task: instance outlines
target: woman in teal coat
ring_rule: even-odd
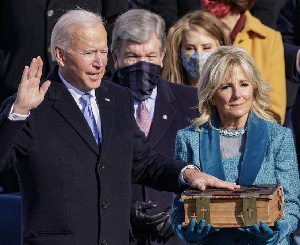
[[[200,117],[196,118],[192,125],[178,132],[176,140],[175,159],[193,163],[202,171],[224,180],[234,182],[241,185],[272,184],[282,184],[284,191],[284,217],[282,221],[277,221],[274,227],[270,227],[263,221],[258,225],[246,228],[230,228],[214,229],[209,224],[205,227],[203,219],[197,226],[193,218],[187,228],[181,227],[184,217],[183,203],[180,199],[180,195],[174,195],[172,218],[175,233],[187,244],[281,244],[290,244],[290,235],[297,227],[300,214],[300,204],[299,200],[300,186],[295,148],[291,131],[277,124],[271,114],[268,94],[269,88],[268,83],[264,82],[254,61],[244,49],[236,47],[221,47],[211,55],[205,64],[199,82],[198,93]]]

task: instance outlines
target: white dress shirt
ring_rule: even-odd
[[[157,94],[157,85],[153,90],[151,96],[147,99],[145,101],[146,108],[147,108],[150,114],[152,121],[153,119],[155,109],[155,105]],[[136,119],[137,111],[141,103],[141,101],[134,99],[134,115]]]

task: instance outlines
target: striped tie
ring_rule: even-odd
[[[137,124],[140,128],[145,134],[146,138],[148,135],[150,130],[151,124],[151,116],[147,108],[146,109],[145,101],[141,101],[141,103],[139,109],[137,113],[136,120]]]
[[[86,93],[81,96],[80,101],[81,101],[83,105],[82,112],[88,124],[91,129],[98,146],[101,141],[97,126],[95,118],[93,114],[91,105],[90,100],[91,95],[90,93]]]

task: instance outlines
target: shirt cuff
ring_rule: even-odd
[[[28,115],[24,115],[16,113],[12,113],[13,108],[14,104],[11,107],[10,111],[8,115],[8,119],[12,121],[23,121],[27,119],[27,118],[30,114],[30,111]]]
[[[300,48],[297,53],[296,66],[297,72],[299,76],[300,73]]]
[[[295,81],[299,83],[300,81],[300,48],[297,53],[296,60],[295,68],[296,68],[295,72],[294,73],[294,77],[295,75],[294,79],[297,80]]]
[[[184,173],[186,169],[193,169],[197,170],[201,171],[200,170],[197,166],[190,164],[186,166],[181,170],[181,172],[179,178],[180,184],[183,185],[188,185],[188,184],[183,178]]]

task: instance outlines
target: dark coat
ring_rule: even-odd
[[[160,77],[158,82],[157,95],[155,106],[155,111],[148,138],[148,141],[156,152],[161,153],[172,159],[174,158],[175,142],[175,138],[178,130],[186,127],[191,124],[191,120],[195,119],[197,115],[197,89],[189,86],[172,83]],[[160,192],[150,188],[137,184],[133,184],[132,189],[132,202],[139,201],[151,201],[159,203],[156,208],[148,211],[151,213],[156,214],[165,211],[172,206],[173,193],[165,192]],[[150,231],[133,226],[133,232],[134,236],[137,240],[137,244],[148,244],[151,236],[155,237]],[[173,237],[165,244],[183,244],[177,237]],[[110,80],[115,83],[119,83],[116,72]],[[150,244],[156,244],[154,241]]]
[[[297,53],[300,48],[300,0],[287,0],[285,4],[281,10],[277,23],[278,32],[280,31],[283,39],[284,45],[285,59],[286,75],[289,80],[297,82],[295,75],[295,66]]]
[[[260,20],[263,24],[268,26],[276,30],[277,25],[276,23],[278,16],[279,12],[281,8],[285,2],[285,0],[275,0],[277,1],[271,0],[257,0],[254,5],[250,11],[252,15]]]
[[[4,107],[0,115],[0,171],[5,167],[15,165],[20,182],[22,197],[22,203],[24,238],[25,244],[44,245],[109,244],[116,245],[129,243],[130,217],[129,211],[131,200],[131,182],[147,185],[157,189],[178,192],[182,191],[178,180],[180,171],[185,164],[178,162],[174,162],[161,155],[154,153],[136,124],[134,116],[133,99],[129,90],[110,82],[102,81],[101,86],[95,91],[100,110],[103,140],[100,152],[87,122],[73,98],[58,76],[56,68],[47,76],[52,82],[43,102],[35,109],[31,110],[30,115],[26,121],[10,121],[6,116],[14,98],[4,101]]]
[[[286,75],[287,79],[294,82],[300,83],[299,76],[297,79],[296,72],[296,66],[295,68],[297,53],[300,48],[300,0],[287,0],[280,12],[277,24],[278,24],[278,30],[281,32],[284,44],[285,61]],[[292,118],[294,133],[296,138],[298,163],[300,163],[300,87],[298,90],[292,109]]]
[[[185,14],[191,11],[198,9],[200,9],[200,0],[169,0],[167,1],[163,0],[130,0],[130,7],[133,8],[137,8],[135,9],[141,8],[149,10],[160,15],[165,21],[167,30],[178,20]]]

